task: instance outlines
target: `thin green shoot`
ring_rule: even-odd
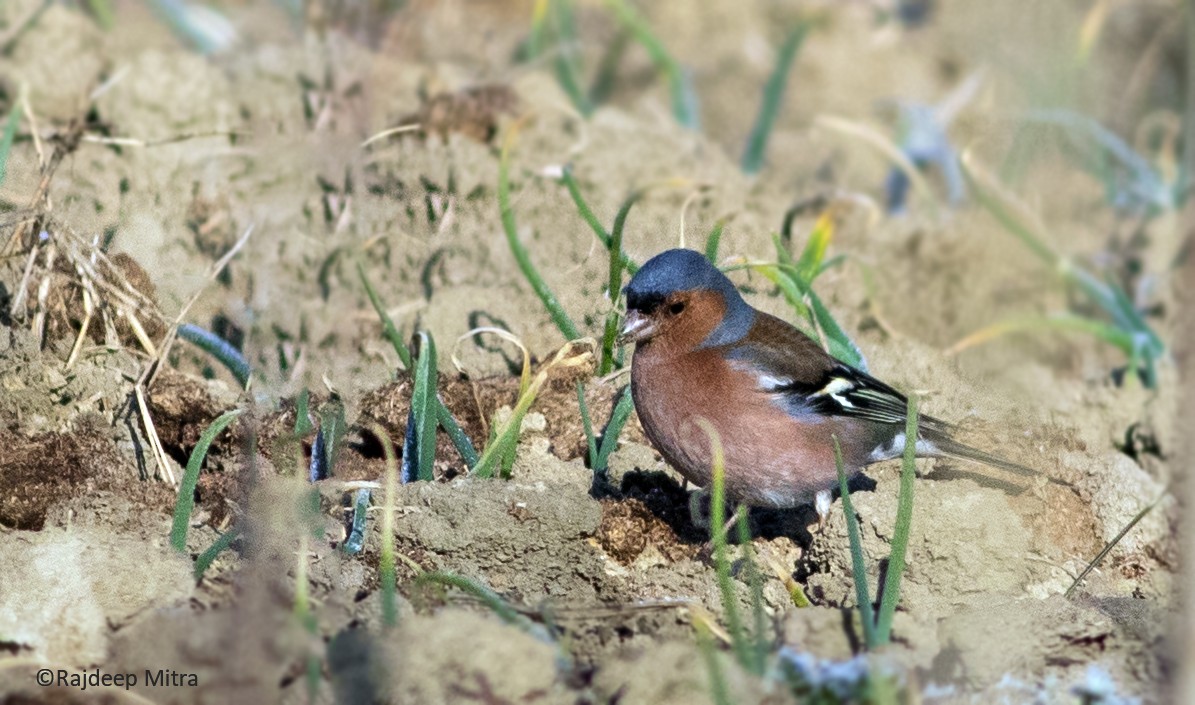
[[[296,402],[295,421],[293,432],[296,437],[302,437],[314,430],[310,415],[310,393],[308,389],[304,388],[297,397]]]
[[[594,467],[595,472],[603,473],[607,470],[610,456],[616,450],[619,437],[633,410],[633,400],[629,384],[624,390],[619,399],[603,432]]]
[[[531,261],[529,253],[520,240],[510,195],[510,159],[517,137],[521,123],[517,122],[509,128],[501,150],[499,166],[498,200],[502,225],[510,248],[523,274],[547,310],[553,322],[568,341],[576,340],[581,336],[576,326]]]
[[[402,364],[404,369],[411,369],[413,359],[410,351],[388,313],[383,302],[376,292],[365,272],[362,262],[357,262],[357,271],[370,301],[382,324],[383,333],[393,346]]]
[[[0,136],[0,185],[4,182],[6,176],[8,160],[15,137],[16,130],[20,120],[20,103],[24,96],[13,101],[8,114],[5,120],[3,132]]]
[[[383,334],[391,343],[402,364],[404,369],[411,369],[413,364],[412,354],[392,320],[386,311],[384,303],[378,295],[365,273],[362,264],[358,262],[357,267],[359,276],[370,300],[382,324]],[[478,461],[478,454],[471,441],[439,397],[435,398],[436,416],[440,425],[444,428],[467,467],[471,469]]]
[[[624,29],[616,34],[612,41],[608,43],[598,63],[589,91],[589,104],[596,106],[605,103],[612,93],[617,82],[617,76],[619,65],[632,35]]]
[[[200,470],[206,457],[211,444],[218,435],[242,413],[242,409],[233,409],[221,415],[204,430],[190,456],[180,484],[174,512],[170,540],[171,545],[176,551],[186,552],[186,539],[191,516],[194,506],[194,496]]]
[[[544,365],[521,393],[510,416],[502,426],[492,430],[492,438],[482,453],[473,471],[477,477],[488,478],[498,474],[503,477],[509,477],[509,466],[505,461],[512,462],[523,420],[538,394],[547,381],[552,370],[558,367],[567,368],[592,364],[592,338],[568,342]]]
[[[312,459],[312,481],[333,476],[335,466],[347,427],[344,405],[338,396],[334,396],[320,411],[320,425],[317,438],[319,449],[322,453],[322,457]],[[319,455],[313,446],[313,456]]]
[[[437,397],[436,401],[437,411],[437,418],[441,427],[445,430],[457,451],[461,456],[467,468],[471,470],[476,464],[479,458],[478,454],[472,442],[465,433],[441,399]]]
[[[248,389],[251,379],[251,371],[249,363],[239,351],[226,341],[213,333],[192,324],[180,324],[176,330],[179,337],[192,343],[217,359],[234,377],[243,389]]]
[[[366,536],[365,532],[371,496],[370,488],[360,488],[355,494],[353,505],[353,514],[350,533],[341,546],[342,551],[349,555],[356,555],[363,549]]]
[[[735,701],[731,698],[725,675],[717,654],[711,628],[705,620],[696,616],[693,620],[698,648],[705,663],[710,680],[710,686],[715,705],[732,705]]]
[[[1069,598],[1086,577],[1090,574],[1139,522],[1160,504],[1163,499],[1169,494],[1168,487],[1160,493],[1157,498],[1140,510],[1103,548],[1087,565],[1084,569],[1074,580],[1063,596]]]
[[[433,337],[427,332],[419,332],[421,342],[416,366],[412,404],[412,413],[416,426],[415,438],[416,442],[416,479],[424,481],[434,480],[434,467],[438,421],[437,406],[437,380],[436,351]],[[403,449],[405,454],[410,449]]]
[[[521,614],[505,601],[502,597],[486,586],[469,578],[452,573],[438,571],[421,573],[416,579],[416,586],[431,583],[456,588],[479,600],[505,623],[518,627],[529,633],[536,634],[535,625],[528,618]]]
[[[617,303],[621,295],[621,288],[624,255],[622,251],[622,239],[626,220],[633,205],[644,196],[645,190],[637,190],[627,197],[617,213],[611,232],[609,251],[609,274],[607,286],[607,294],[611,307],[606,316],[598,375],[603,376],[612,371],[614,364],[614,351],[620,320]]]
[[[746,634],[739,611],[728,555],[728,542],[726,520],[725,474],[724,452],[718,433],[708,420],[702,418],[697,421],[708,437],[711,453],[710,531],[716,575],[732,647],[739,662],[746,667],[755,661],[754,650]]]
[[[1145,364],[1143,380],[1148,388],[1155,385],[1154,365],[1165,353],[1165,345],[1155,331],[1147,324],[1126,293],[1114,283],[1101,280],[1072,261],[1058,253],[1046,242],[1050,239],[1043,224],[993,177],[985,171],[968,150],[961,158],[963,173],[974,196],[996,219],[1009,232],[1065,282],[1074,286],[1081,291],[1108,316],[1118,333],[1113,328],[1088,325],[1081,328],[1126,351],[1134,365]],[[1062,319],[1064,327],[1079,328],[1073,319]],[[990,332],[980,338],[991,338]]]
[[[852,571],[858,609],[861,619],[865,645],[870,649],[877,645],[875,630],[874,611],[871,603],[866,570],[857,516],[852,505],[842,455],[841,446],[836,434],[833,438],[836,467],[839,483],[841,501],[846,521],[852,562]]]
[[[773,72],[765,86],[760,110],[748,140],[741,162],[742,170],[748,174],[757,174],[763,166],[766,146],[784,97],[790,71],[796,55],[810,29],[809,22],[800,22],[790,33],[779,51]]]
[[[769,643],[766,637],[767,629],[767,617],[763,602],[763,581],[758,569],[751,540],[748,507],[741,504],[737,511],[735,523],[738,535],[738,541],[741,548],[746,581],[749,586],[753,620],[753,647],[750,662],[742,664],[745,668],[759,676],[764,675],[767,665],[767,658],[769,651]]]
[[[398,620],[394,528],[394,515],[397,502],[398,480],[398,463],[392,442],[386,430],[379,424],[374,424],[371,428],[372,433],[381,441],[385,459],[384,494],[382,514],[381,543],[379,570],[379,578],[382,601],[382,613],[384,626],[392,627],[398,624]]]
[[[301,531],[295,574],[295,592],[293,612],[296,618],[310,636],[318,638],[318,622],[311,609],[308,580],[309,542],[309,531]],[[313,703],[319,686],[321,666],[319,657],[313,653],[308,653],[306,659],[305,679],[307,687],[309,701]]]
[[[901,579],[906,566],[906,553],[909,539],[912,517],[915,473],[916,443],[919,436],[918,411],[918,397],[911,393],[908,398],[906,425],[897,513],[887,571],[876,623],[875,640],[880,645],[889,643],[896,606],[899,600]]]
[[[561,172],[560,180],[566,187],[582,218],[591,228],[601,243],[608,251],[612,251],[612,236],[600,222],[582,195],[579,185],[573,175],[571,166],[564,166]],[[629,274],[633,275],[637,272],[639,267],[624,253],[620,253],[621,265]]]
[[[572,0],[552,0],[551,5],[553,22],[557,40],[557,48],[553,63],[558,82],[569,97],[577,111],[586,117],[591,115],[594,108],[589,95],[581,86],[581,70],[575,19],[573,13]]]
[[[708,261],[716,265],[718,260],[718,256],[721,238],[728,218],[723,217],[716,221],[707,238],[704,253]]]
[[[611,8],[617,18],[636,40],[642,45],[657,68],[667,81],[669,87],[673,116],[685,128],[696,129],[700,126],[696,106],[696,96],[690,80],[681,66],[669,53],[647,23],[631,5],[627,0],[606,0],[606,4]]]
[[[115,25],[115,17],[111,3],[107,0],[87,0],[87,6],[100,28],[105,31],[110,31]]]
[[[547,36],[549,29],[548,22],[551,0],[536,0],[533,6],[531,25],[531,31],[529,35],[527,47],[527,58],[533,60],[537,58],[543,53],[548,41]]]
[[[234,526],[216,539],[211,546],[202,552],[196,559],[193,570],[193,574],[196,581],[200,580],[219,554],[230,547],[235,540],[240,537],[241,531],[238,526]]]

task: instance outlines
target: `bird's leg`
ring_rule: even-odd
[[[823,531],[830,513],[832,501],[832,495],[831,490],[823,490],[816,493],[814,500],[814,507],[818,517],[818,532]]]
[[[709,493],[703,489],[699,489],[689,494],[689,510],[691,523],[700,529],[707,530],[710,528],[710,516],[703,505],[705,500]]]

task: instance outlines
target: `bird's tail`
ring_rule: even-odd
[[[931,442],[933,450],[932,455],[938,455],[970,460],[1023,476],[1047,476],[1042,472],[1034,469],[1008,460],[996,455],[977,449],[959,442],[945,434],[939,433],[926,433],[923,428],[923,437]]]

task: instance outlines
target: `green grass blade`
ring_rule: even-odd
[[[382,324],[383,333],[393,346],[404,368],[411,369],[412,363],[412,357],[410,351],[392,320],[386,311],[385,306],[367,276],[362,264],[357,262],[357,271],[370,301]]]
[[[644,48],[657,68],[664,76],[669,86],[673,115],[682,126],[692,129],[699,128],[699,120],[696,108],[696,98],[691,82],[683,69],[669,53],[642,16],[633,8],[627,0],[606,0],[606,4],[611,8],[617,18]]]
[[[596,106],[605,103],[612,93],[617,82],[618,69],[631,36],[625,29],[617,34],[612,41],[608,43],[601,57],[589,90],[589,100],[591,105]]]
[[[622,240],[626,220],[633,205],[646,193],[639,190],[634,192],[625,200],[616,216],[611,232],[609,251],[609,275],[607,285],[607,294],[610,301],[611,309],[607,315],[603,335],[601,356],[598,372],[599,376],[604,376],[613,370],[615,343],[619,327],[620,316],[617,309],[617,303],[621,295],[622,265],[624,258],[622,250]]]
[[[366,536],[365,532],[371,498],[371,492],[369,488],[362,488],[356,491],[353,505],[354,507],[351,528],[349,535],[341,545],[341,550],[348,555],[355,555],[360,553],[364,546]]]
[[[693,623],[697,634],[697,644],[709,675],[712,698],[715,705],[734,705],[735,701],[731,698],[725,675],[719,661],[710,628],[705,622],[699,619],[694,619]]]
[[[866,361],[860,349],[841,327],[817,295],[811,288],[807,294],[810,301],[810,306],[820,328],[825,335],[829,353],[837,359],[867,372],[868,367]]]
[[[906,565],[906,552],[911,528],[915,476],[916,440],[919,436],[918,429],[918,397],[911,393],[908,397],[908,406],[905,433],[906,440],[902,458],[902,466],[896,519],[887,571],[877,619],[875,638],[877,643],[881,645],[889,643],[893,618],[900,594],[900,585]]]
[[[547,43],[548,23],[548,17],[550,10],[551,0],[536,0],[532,10],[531,29],[527,43],[527,59],[534,60],[542,54]]]
[[[1041,331],[1060,332],[1076,331],[1086,333],[1118,348],[1127,356],[1133,356],[1135,347],[1135,339],[1133,335],[1109,323],[1067,313],[1046,316],[1030,315],[1009,318],[987,326],[964,337],[949,348],[945,354],[953,355],[970,348],[1010,334]]]
[[[583,220],[588,224],[604,247],[610,252],[612,246],[612,236],[600,222],[582,195],[578,184],[573,174],[570,166],[565,166],[560,177],[561,182],[565,185]],[[638,270],[638,266],[624,254],[621,254],[622,266],[629,274],[634,275]]]
[[[498,198],[501,222],[510,248],[522,272],[545,307],[554,323],[568,341],[577,340],[581,335],[573,322],[532,263],[528,252],[518,237],[518,232],[510,197],[510,156],[519,131],[517,123],[509,129],[501,151],[499,166]]]
[[[767,142],[773,128],[775,120],[781,106],[792,64],[810,28],[808,23],[801,21],[787,37],[778,54],[776,64],[764,90],[762,103],[754,126],[750,134],[741,162],[742,170],[748,174],[757,174],[763,166]]]
[[[767,618],[763,602],[763,581],[755,560],[750,531],[748,509],[744,504],[737,509],[736,526],[739,544],[742,550],[745,577],[750,589],[754,633],[750,651],[751,661],[742,665],[751,672],[763,677],[766,670],[766,662],[769,651],[769,641],[766,636],[767,632]]]
[[[605,472],[611,454],[616,450],[619,437],[623,428],[628,420],[633,409],[633,400],[629,384],[624,390],[615,406],[610,419],[603,432],[601,444],[597,454],[597,459],[594,470],[598,472]]]
[[[296,400],[295,421],[293,432],[296,437],[302,437],[314,429],[310,416],[310,391],[305,387],[300,393]]]
[[[811,286],[814,280],[819,273],[827,250],[835,231],[833,216],[828,211],[820,216],[796,264],[796,274],[806,286]]]
[[[179,337],[192,343],[217,359],[234,377],[243,388],[248,388],[250,380],[251,370],[248,362],[239,351],[226,341],[213,333],[192,324],[182,324],[178,326],[177,333]]]
[[[471,470],[477,464],[479,457],[473,444],[442,401],[437,396],[437,418],[440,425],[446,431],[458,452],[461,456],[467,468]]]
[[[419,332],[421,342],[416,367],[412,406],[416,426],[417,461],[415,465],[417,472],[416,479],[427,481],[434,480],[434,465],[438,422],[436,350],[433,337],[427,332]]]
[[[5,181],[8,160],[15,135],[20,119],[20,111],[19,106],[21,98],[17,98],[13,100],[8,114],[5,120],[3,132],[0,136],[0,185]]]
[[[576,108],[583,116],[588,117],[593,113],[593,105],[588,94],[581,86],[581,73],[580,58],[577,51],[577,38],[576,27],[571,0],[555,0],[551,3],[553,16],[557,37],[557,52],[554,63],[557,80]]]
[[[728,554],[728,540],[726,526],[725,469],[723,449],[717,432],[708,421],[701,419],[699,423],[708,436],[712,453],[712,468],[710,522],[711,539],[718,585],[733,649],[739,662],[746,667],[754,661],[753,649],[746,635],[738,608]]]
[[[840,496],[846,521],[852,562],[852,574],[864,636],[864,642],[869,650],[878,644],[875,633],[876,628],[873,609],[870,600],[868,583],[860,535],[858,520],[851,501],[839,440],[835,434],[833,438],[837,474],[839,482]]]
[[[713,264],[717,264],[720,242],[726,222],[726,218],[720,218],[715,224],[707,238],[705,250],[705,257]]]
[[[200,470],[212,442],[243,410],[235,409],[224,413],[214,421],[204,430],[190,456],[185,471],[181,480],[175,507],[170,538],[170,543],[175,550],[183,553],[186,549],[186,540],[190,519],[194,506],[194,495]]]
[[[218,537],[209,548],[202,552],[197,558],[194,565],[193,574],[196,581],[200,580],[219,554],[230,547],[235,540],[240,537],[241,532],[239,528],[235,526],[228,531]]]
[[[456,574],[444,572],[429,572],[419,575],[416,579],[416,585],[432,583],[456,588],[478,599],[499,618],[508,624],[519,627],[528,633],[539,634],[532,622],[509,605],[502,597],[486,586],[476,581]]]

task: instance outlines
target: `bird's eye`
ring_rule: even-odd
[[[669,306],[669,311],[672,315],[676,315],[682,312],[685,308],[685,302],[675,302]]]

